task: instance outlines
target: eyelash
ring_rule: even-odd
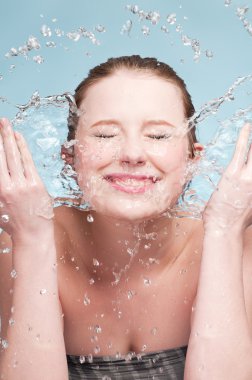
[[[151,135],[147,136],[147,137],[157,140],[166,139],[170,139],[171,137],[172,136],[168,134],[165,134],[161,135]],[[98,134],[100,135],[95,135],[95,137],[104,139],[107,138],[112,138],[116,136],[117,135],[112,135]]]
[[[95,135],[95,137],[100,138],[111,138],[116,136],[117,135],[112,135],[98,134],[100,135]]]
[[[147,136],[150,137],[150,138],[158,140],[163,139],[167,139],[171,138],[171,135],[167,134],[162,134],[164,135],[151,135]]]

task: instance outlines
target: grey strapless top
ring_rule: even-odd
[[[187,346],[183,346],[181,347],[175,348],[138,355],[128,355],[122,358],[118,358],[110,356],[104,356],[91,358],[81,356],[67,355],[68,368],[69,374],[69,380],[94,380],[98,379],[105,380],[123,380],[146,379],[157,380],[161,379],[172,380],[183,380],[184,376],[185,358],[186,358]]]

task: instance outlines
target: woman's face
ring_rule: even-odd
[[[101,80],[88,89],[80,107],[83,112],[80,118],[76,134],[77,142],[74,149],[74,166],[77,173],[79,186],[83,191],[85,201],[88,201],[96,212],[118,219],[135,221],[155,217],[173,206],[181,193],[185,182],[185,172],[188,160],[188,138],[186,134],[185,118],[181,92],[178,87],[154,75],[125,70],[120,70],[111,76]]]

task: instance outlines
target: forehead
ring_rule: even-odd
[[[139,72],[131,70],[119,70],[112,75],[102,79],[93,84],[88,88],[82,101],[80,107],[84,111],[87,118],[112,117],[119,118],[130,114],[134,116],[146,118],[161,117],[172,118],[174,122],[179,122],[185,118],[182,93],[179,87],[165,79],[148,72]]]

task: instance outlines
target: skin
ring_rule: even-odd
[[[252,267],[250,251],[252,243],[251,224],[251,152],[247,161],[244,152],[248,140],[249,126],[245,126],[238,140],[235,155],[207,206],[202,221],[168,218],[163,214],[174,205],[186,181],[185,169],[190,162],[182,99],[179,89],[172,84],[154,76],[125,71],[120,71],[90,87],[81,105],[83,113],[78,126],[74,154],[67,157],[77,172],[79,184],[92,207],[93,223],[87,222],[87,213],[71,208],[61,207],[54,210],[56,216],[52,219],[49,198],[37,174],[24,141],[19,135],[14,135],[8,122],[2,119],[0,147],[0,179],[4,174],[6,182],[0,182],[0,200],[4,205],[4,213],[11,215],[9,222],[2,225],[7,232],[0,235],[2,247],[13,247],[13,255],[0,255],[0,296],[3,313],[3,336],[8,336],[9,348],[1,357],[2,369],[10,380],[15,379],[16,371],[7,367],[15,352],[19,352],[19,373],[25,375],[31,368],[26,361],[22,343],[25,338],[27,350],[34,360],[42,360],[42,378],[67,379],[65,354],[86,355],[114,355],[118,352],[125,355],[128,351],[145,352],[177,347],[189,344],[185,375],[186,380],[221,378],[250,379],[252,295],[251,283]],[[146,182],[120,181],[118,190],[103,178],[112,173],[145,174],[158,177],[159,181],[145,190]],[[25,328],[28,322],[39,334],[44,345],[34,345],[34,336]],[[37,211],[37,190],[45,205],[46,214]],[[15,304],[15,325],[9,328],[10,308]],[[12,266],[17,270],[18,276],[15,280],[9,277]],[[48,296],[42,298],[38,295],[41,288],[48,288]],[[205,321],[214,327],[215,334],[209,335]],[[226,321],[227,314],[234,323],[221,325],[220,321]],[[207,371],[199,374],[198,367],[203,362]],[[235,370],[232,365],[237,355],[241,358]],[[171,139],[161,137],[171,132],[176,131]],[[50,318],[43,318],[44,310],[50,310]],[[45,341],[49,355],[41,356],[41,347],[45,353]],[[50,270],[57,261],[57,283],[55,272]],[[241,345],[234,344],[237,336],[241,338]],[[227,296],[223,298],[219,289],[225,289]],[[29,293],[29,303],[18,301],[26,298]],[[195,150],[202,150],[201,144],[195,144]],[[233,207],[238,198],[240,208]],[[17,164],[10,166],[14,156]],[[62,326],[60,307],[64,315]],[[50,378],[52,366],[56,372]],[[33,215],[27,215],[27,206]],[[40,313],[30,312],[39,309]],[[136,192],[140,188],[145,191]]]

